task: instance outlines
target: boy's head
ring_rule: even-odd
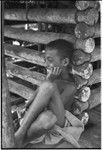
[[[46,55],[45,53],[46,63],[48,68],[55,67],[59,67],[63,69],[63,67],[67,67],[69,64],[70,63],[74,48],[73,45],[65,40],[61,39],[59,39],[54,41],[53,41],[47,44],[46,49]]]

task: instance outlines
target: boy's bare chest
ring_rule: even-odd
[[[60,93],[60,94],[65,90],[69,83],[68,81],[60,80],[56,80],[53,82],[55,82]]]

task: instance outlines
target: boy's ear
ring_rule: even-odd
[[[69,59],[68,58],[64,58],[62,61],[63,66],[68,66],[69,64]]]

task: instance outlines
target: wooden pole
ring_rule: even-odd
[[[28,12],[27,17],[26,14],[26,10],[22,9],[5,9],[4,14],[4,19],[11,20],[28,21],[26,20],[33,21],[42,22],[59,23],[65,23],[76,24],[77,20],[79,22],[84,22],[88,24],[93,25],[98,22],[99,15],[97,10],[93,8],[94,9],[91,9],[83,11],[78,11],[75,9],[43,9],[39,8],[41,9],[30,9]]]
[[[13,122],[11,114],[10,98],[8,87],[8,85],[6,75],[5,63],[4,59],[5,61],[4,56],[4,52],[2,49],[2,148],[15,148],[17,146],[15,140],[14,133]],[[4,24],[3,20],[2,18],[2,33],[3,33],[3,22]],[[0,7],[3,9],[3,1],[2,4],[2,8],[1,5],[1,1],[0,3]],[[2,12],[2,17],[3,19],[3,11]],[[3,35],[2,36],[2,42],[3,40]],[[2,48],[3,50],[3,45]]]

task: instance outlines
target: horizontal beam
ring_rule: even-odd
[[[92,52],[93,51],[95,47],[95,43],[94,39],[91,38],[83,40],[79,39],[75,39],[77,38],[73,35],[64,33],[44,32],[37,32],[29,30],[29,31],[23,29],[15,28],[9,26],[5,26],[4,31],[4,36],[11,38],[12,38],[25,41],[33,42],[37,43],[41,43],[46,44],[52,41],[59,39],[63,39],[72,43],[76,49],[81,49],[88,53]]]
[[[89,79],[88,81],[88,85],[91,85],[101,82],[101,69],[97,69],[95,70],[94,70],[92,75]]]
[[[11,38],[12,38],[25,41],[33,42],[37,43],[41,43],[46,44],[52,41],[59,39],[63,39],[68,41],[72,43],[75,43],[75,39],[76,39],[74,35],[73,35],[62,33],[46,32],[40,32],[30,31],[32,30],[28,31],[27,31],[23,29],[13,28],[9,26],[5,26],[4,31],[4,36]]]
[[[82,22],[83,23],[78,23],[76,26],[74,31],[77,38],[85,39],[91,37],[97,38],[100,37],[100,24],[97,24],[93,26],[89,26],[86,24]]]
[[[22,79],[36,85],[40,85],[43,80],[44,80],[46,76],[45,75],[34,71],[30,71],[29,69],[16,65],[12,63],[7,63],[6,66],[6,72],[8,76],[11,75],[13,75],[14,76]]]
[[[20,104],[25,102],[25,99],[21,97],[17,98],[15,95],[15,97],[10,95],[11,104],[12,106],[15,105],[20,105]]]
[[[100,46],[99,46],[95,47],[95,48],[91,54],[92,58],[91,57],[91,62],[95,62],[96,61],[101,60],[101,50]]]
[[[38,52],[34,50],[26,48],[19,46],[18,46],[7,44],[5,42],[4,47],[5,55],[12,56],[12,57],[24,59],[29,62],[43,66],[45,66],[45,63],[43,55],[42,55]]]
[[[12,80],[8,79],[8,81],[9,91],[13,93],[17,94],[22,97],[28,100],[31,100],[33,97],[35,93],[35,91],[27,87]]]
[[[89,109],[91,109],[100,104],[101,104],[101,87],[99,87],[91,91],[91,95],[88,101],[89,103]]]
[[[42,8],[38,9],[34,8],[35,9],[30,9],[26,15],[26,10],[24,9],[5,9],[4,14],[4,19],[10,20],[27,21],[29,20],[30,21],[44,22],[59,23],[74,23],[75,25],[76,21],[75,23],[75,18],[76,10],[74,9],[75,10],[67,9],[40,9]]]
[[[24,9],[5,9],[4,14],[4,19],[10,20],[27,21],[33,21],[42,22],[59,23],[67,23],[76,24],[77,20],[79,22],[84,22],[88,24],[92,25],[96,23],[97,23],[99,16],[98,11],[95,9],[91,9],[83,11],[78,11],[75,9],[40,9],[42,8],[38,9],[34,8],[36,9],[30,9],[26,14],[26,10]]]

